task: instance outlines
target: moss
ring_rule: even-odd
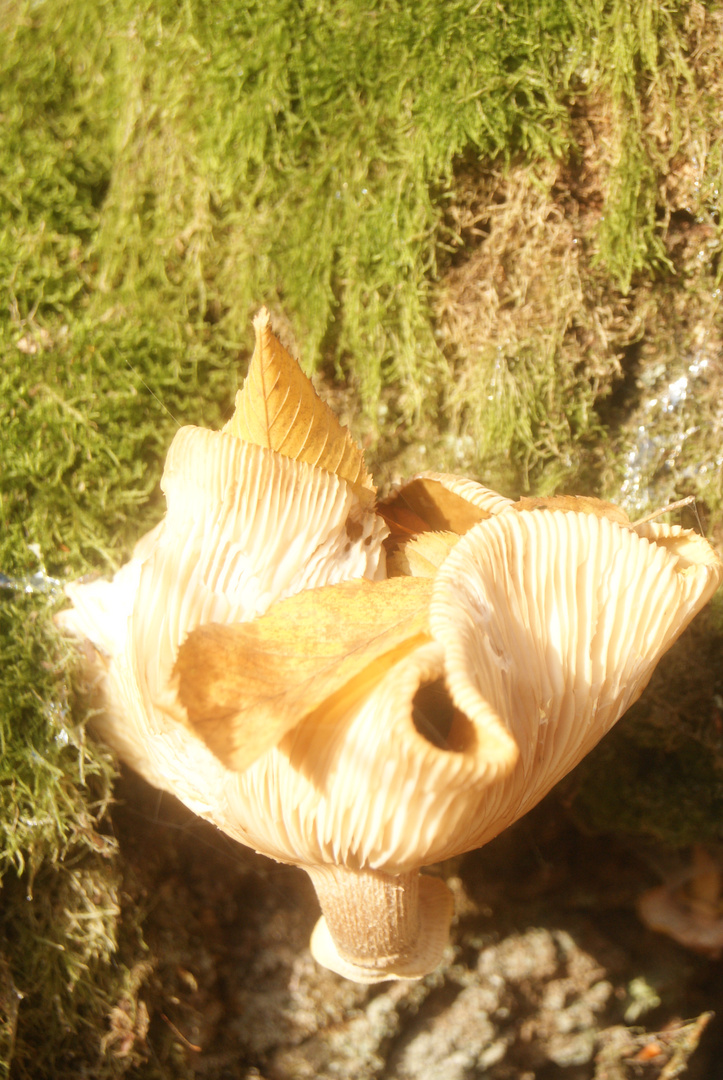
[[[453,222],[468,247],[467,258],[455,260],[438,288],[436,301],[441,342],[457,359],[457,382],[448,397],[448,407],[468,439],[466,458],[452,466],[479,473],[511,494],[532,486],[545,493],[577,482],[601,429],[595,407],[611,387],[620,370],[610,325],[617,312],[606,315],[594,309],[601,285],[586,259],[583,230],[574,215],[561,212],[558,193],[563,181],[562,166],[556,161],[533,168],[521,164],[481,175],[471,171],[460,179]]]
[[[349,366],[367,406],[374,406],[383,383],[402,383],[406,416],[423,411],[424,388],[441,373],[441,358],[429,326],[427,296],[435,265],[435,232],[441,213],[431,194],[449,183],[455,156],[467,152],[509,155],[517,149],[548,155],[564,147],[565,112],[558,87],[562,56],[539,57],[538,36],[573,33],[569,15],[552,3],[533,12],[524,4],[490,16],[469,15],[469,3],[426,3],[412,11],[397,3],[372,4],[364,14],[342,2],[313,7],[277,0],[263,5],[220,4],[209,17],[201,4],[133,20],[133,33],[119,34],[116,74],[124,103],[118,129],[122,133],[97,243],[102,287],[137,296],[144,286],[178,304],[193,322],[210,310],[221,313],[219,332],[243,341],[249,310],[261,297],[283,303],[309,364],[332,334],[338,368]]]
[[[32,895],[27,894],[28,880],[6,880],[1,929],[3,949],[14,989],[20,995],[11,1076],[16,1077],[71,1076],[73,1065],[91,1059],[98,1053],[98,1043],[111,1007],[114,978],[108,979],[108,962],[117,949],[116,928],[120,913],[117,875],[91,856],[78,861],[76,856],[61,867],[44,867],[34,878]]]
[[[214,387],[221,383],[225,400],[236,381],[235,371],[218,377],[211,366],[183,348],[182,333],[171,334],[165,326],[127,322],[119,311],[98,327],[87,318],[14,331],[7,327],[3,343],[8,363],[0,374],[0,448],[6,465],[0,483],[2,516],[8,535],[3,565],[6,571],[29,566],[27,542],[40,542],[50,572],[76,576],[89,565],[110,567],[158,511],[157,488],[163,455],[179,422],[219,423],[220,409],[213,399]],[[200,399],[199,380],[208,392]]]
[[[655,171],[642,147],[637,102],[642,83],[660,78],[664,49],[671,81],[685,75],[673,16],[645,5],[646,18],[628,19],[623,4],[510,4],[480,12],[467,2],[426,3],[412,13],[397,3],[372,4],[362,15],[341,0],[315,9],[280,0],[268,5],[217,4],[211,18],[202,6],[139,8],[128,0],[104,3],[91,14],[56,0],[40,15],[17,19],[10,60],[13,83],[10,115],[23,116],[23,155],[58,183],[50,195],[33,179],[23,203],[24,229],[17,231],[14,264],[45,246],[51,263],[41,275],[27,263],[16,298],[21,317],[71,303],[85,276],[90,307],[107,312],[110,292],[140,319],[163,308],[168,319],[197,326],[207,317],[217,320],[216,345],[242,342],[249,310],[262,297],[282,302],[310,364],[332,335],[335,363],[355,378],[367,407],[374,407],[384,383],[400,386],[404,416],[420,415],[430,380],[444,378],[444,364],[429,325],[429,288],[435,274],[443,203],[454,194],[454,163],[463,158],[537,159],[563,154],[572,142],[565,98],[577,84],[583,94],[608,83],[621,137],[605,221],[612,238],[603,248],[614,275],[624,278],[650,261],[650,183]],[[19,183],[15,170],[7,178],[7,193]]]
[[[3,879],[3,903],[0,918],[0,987],[4,1027],[0,1029],[0,1074],[20,1078],[76,1076],[79,1063],[95,1060],[111,1009],[136,992],[128,989],[131,968],[142,961],[142,947],[132,912],[126,912],[124,935],[131,939],[123,958],[116,956],[120,921],[119,870],[115,841],[102,830],[115,770],[109,754],[86,737],[80,714],[73,718],[70,674],[74,666],[68,647],[59,640],[49,620],[57,601],[53,581],[36,566],[13,583],[33,592],[9,588],[7,577],[0,595],[0,791],[0,869]],[[118,1075],[134,1060],[132,1055],[119,1064],[109,1063],[107,1075]]]
[[[565,783],[577,822],[595,832],[616,830],[654,838],[675,846],[723,840],[723,682],[719,663],[723,642],[720,626],[720,600],[702,614],[668,654],[654,674],[646,693],[629,711],[625,719],[578,768]]]
[[[665,252],[664,229],[658,219],[657,178],[666,172],[679,144],[681,117],[678,107],[678,90],[694,82],[693,72],[685,56],[685,19],[688,5],[644,3],[632,6],[622,0],[597,1],[597,30],[590,56],[590,83],[602,85],[610,94],[609,178],[603,216],[599,228],[599,259],[606,265],[622,291],[627,293],[635,274],[652,269],[671,268]],[[645,100],[653,101],[652,110]]]
[[[574,811],[576,821],[586,830],[594,832],[626,832],[635,837],[645,835],[675,847],[687,846],[700,841],[720,842],[723,837],[723,784],[720,762],[703,757],[697,742],[682,738],[674,748],[667,748],[652,740],[649,727],[643,723],[636,724],[634,714],[592,757],[585,770],[586,791],[576,801]],[[595,774],[615,777],[614,785],[595,783]]]
[[[464,439],[455,467],[479,473],[508,491],[597,490],[638,514],[692,493],[704,500],[714,522],[720,511],[720,398],[716,359],[720,346],[720,192],[721,14],[698,12],[699,23],[689,21],[677,43],[669,38],[680,19],[666,20],[655,62],[637,60],[629,75],[639,67],[647,91],[633,107],[630,130],[625,127],[624,82],[604,93],[590,66],[571,100],[572,153],[566,158],[534,166],[519,161],[506,168],[464,165],[457,174],[455,197],[448,210],[448,229],[459,241],[434,292],[440,344],[454,361],[456,384],[444,398]],[[628,264],[625,273],[608,258],[610,248]],[[688,68],[681,56],[682,41],[696,63]],[[683,396],[675,386],[688,380]],[[620,137],[630,142],[622,154]],[[649,209],[639,213],[643,196]]]
[[[61,853],[76,837],[89,828],[108,802],[112,769],[109,758],[87,744],[83,730],[70,717],[66,680],[58,684],[58,664],[69,659],[65,650],[61,657],[47,646],[47,631],[38,626],[45,614],[31,598],[21,596],[2,599],[0,646],[4,677],[0,691],[0,735],[2,750],[0,781],[3,808],[0,858],[3,872],[11,866],[22,872],[27,862],[31,875],[47,854]],[[97,789],[92,798],[94,783]]]

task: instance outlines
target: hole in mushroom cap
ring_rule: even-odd
[[[345,532],[350,542],[353,542],[357,540],[361,537],[363,530],[363,525],[361,521],[348,518],[345,523]]]
[[[431,682],[421,685],[417,690],[412,701],[412,721],[417,732],[424,738],[439,749],[456,752],[462,752],[469,750],[475,738],[474,727],[468,718],[454,704],[449,694],[443,678],[439,678]]]

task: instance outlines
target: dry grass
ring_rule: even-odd
[[[449,403],[460,426],[474,438],[475,453],[491,473],[512,473],[519,460],[522,485],[529,487],[532,473],[537,490],[545,492],[576,483],[601,429],[595,410],[621,376],[621,355],[641,331],[640,312],[631,312],[631,302],[591,267],[591,254],[601,202],[601,189],[580,192],[579,180],[573,189],[568,166],[553,162],[532,170],[524,165],[464,178],[452,212],[453,226],[465,243],[464,257],[454,258],[438,289],[436,307],[442,345],[455,358],[457,378]],[[591,175],[582,169],[583,182],[591,188]]]

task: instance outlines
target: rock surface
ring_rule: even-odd
[[[723,1009],[719,962],[698,958],[640,926],[634,911],[635,897],[655,878],[641,854],[613,839],[580,837],[556,802],[550,799],[487,848],[438,868],[455,894],[458,916],[444,965],[423,980],[361,987],[316,966],[307,943],[317,914],[315,898],[305,875],[234,846],[172,801],[128,774],[121,787],[114,821],[128,865],[124,903],[142,905],[144,936],[152,951],[134,1009],[141,1022],[124,1026],[123,1039],[109,1039],[108,1052],[135,1056],[134,1076],[242,1080],[532,1080],[672,1080],[690,1066],[690,1080],[706,1078],[723,1042],[721,1023],[711,1023],[701,1048],[694,1053],[709,1018],[704,1008]],[[681,1017],[700,1016],[686,1026]]]

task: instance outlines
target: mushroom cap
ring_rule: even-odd
[[[360,693],[336,692],[241,773],[225,767],[189,727],[171,676],[181,641],[198,625],[250,621],[287,596],[356,578],[383,579],[386,526],[355,486],[332,473],[225,434],[184,427],[170,447],[163,482],[169,508],[164,521],[145,537],[113,581],[68,587],[76,608],[64,614],[64,625],[95,644],[97,678],[106,689],[106,711],[97,726],[126,762],[236,838],[281,861],[403,873],[483,844],[524,813],[588,752],[643,690],[657,661],[717,587],[722,565],[705,540],[679,528],[646,523],[637,529],[591,514],[538,508],[509,513],[511,504],[473,483],[433,473],[414,489],[424,502],[467,513],[438,494],[447,490],[484,513],[447,554],[434,580],[428,636]]]
[[[165,585],[186,599],[202,606],[193,622],[246,621],[267,610],[271,603],[305,589],[357,577],[384,578],[384,553],[381,544],[387,530],[372,511],[365,509],[351,484],[330,472],[222,433],[188,426],[176,434],[169,451],[161,484],[168,507],[162,530],[154,540],[153,562],[167,564]]]
[[[277,747],[235,778],[227,792],[234,817],[246,822],[253,845],[279,858],[371,868],[399,873],[481,846],[528,810],[591,749],[641,693],[659,659],[717,587],[722,566],[706,541],[677,527],[647,526],[645,537],[610,520],[583,513],[537,510],[493,517],[472,528],[447,557],[435,581],[430,618],[432,638],[392,669],[364,700],[320,710],[297,726]],[[437,731],[425,736],[418,715],[429,687],[437,692]],[[262,818],[252,809],[263,804],[273,810]]]
[[[436,745],[414,725],[415,700],[421,687],[438,686],[444,699],[444,651],[437,642],[427,642],[390,670],[368,696],[349,705],[342,698],[340,711],[320,710],[298,725],[276,746],[243,772],[232,774],[226,793],[232,817],[245,822],[252,845],[282,861],[290,859],[302,865],[324,863],[401,873],[438,860],[439,846],[455,848],[454,837],[466,827],[465,821],[475,792],[481,794],[500,771],[509,769],[517,756],[516,747],[488,705],[480,704],[472,724],[466,717],[450,714],[450,744],[459,750]]]
[[[232,837],[270,856],[308,869],[325,910],[311,941],[316,958],[347,977],[368,981],[417,977],[437,964],[446,940],[452,901],[442,883],[418,878],[418,868],[482,845],[526,812],[591,749],[643,690],[658,660],[718,586],[723,568],[707,541],[678,527],[611,520],[602,503],[579,513],[577,503],[521,508],[474,483],[433,473],[400,490],[415,523],[422,523],[419,540],[405,541],[412,557],[425,556],[427,581],[385,581],[385,525],[364,485],[227,434],[186,427],[178,433],[169,451],[162,485],[169,505],[165,519],[139,542],[129,563],[110,581],[67,587],[75,607],[61,617],[66,628],[91,641],[97,653],[90,669],[106,702],[96,726],[125,761]],[[299,700],[299,722],[281,725],[276,742],[239,771],[223,763],[196,733],[195,720],[178,698],[174,669],[180,648],[200,648],[195,628],[251,623],[261,643],[262,614],[283,630],[291,605],[302,626],[301,659],[307,634],[319,634],[325,648],[309,646],[310,658],[330,656],[336,677],[309,668],[317,682],[304,710],[291,675],[288,700],[291,723]],[[371,589],[376,599],[362,620],[359,607]],[[278,711],[273,677],[268,702],[274,720]],[[315,615],[329,588],[334,592],[334,604]],[[250,675],[233,685],[248,693]],[[208,664],[197,658],[202,680]]]
[[[536,510],[498,516],[473,528],[447,557],[436,579],[430,619],[433,636],[444,645],[447,682],[455,706],[471,715],[481,702],[496,712],[520,751],[515,768],[485,793],[485,801],[468,815],[466,833],[458,837],[459,851],[481,846],[525,813],[589,752],[644,690],[659,659],[718,588],[723,572],[723,565],[705,538],[676,526],[646,524],[637,531],[603,517],[574,512]]]
[[[686,870],[673,876],[661,886],[648,890],[638,897],[636,905],[640,918],[645,925],[656,932],[663,933],[696,952],[716,958],[723,952],[723,905],[721,895],[721,867],[720,854],[716,858],[707,847],[699,843],[694,845],[691,862]]]
[[[685,896],[663,884],[647,891],[637,899],[636,908],[643,923],[650,929],[667,936],[695,952],[717,959],[723,954],[723,916],[698,912]]]
[[[705,540],[677,527],[647,524],[636,530],[591,514],[542,509],[509,513],[507,504],[468,529],[443,561],[433,586],[428,636],[362,695],[335,693],[243,772],[227,769],[189,728],[173,687],[172,669],[182,640],[200,624],[249,621],[286,596],[359,577],[383,578],[385,525],[347,482],[326,471],[222,434],[187,427],[176,434],[162,481],[169,508],[165,520],[138,543],[132,560],[111,581],[68,587],[76,607],[64,617],[65,626],[90,639],[98,651],[96,673],[106,687],[107,710],[98,727],[124,759],[156,785],[171,791],[237,839],[281,861],[303,865],[332,864],[402,873],[483,844],[530,808],[589,751],[643,690],[657,661],[711,594],[720,580],[721,564]],[[474,497],[489,503],[489,492],[465,485]],[[457,485],[456,478],[434,477],[433,483]]]

